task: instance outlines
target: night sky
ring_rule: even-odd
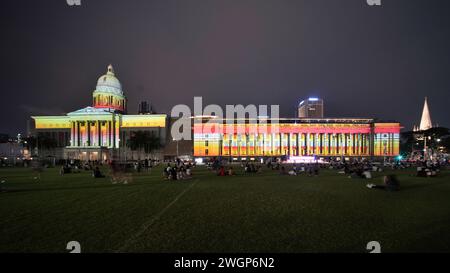
[[[0,133],[25,133],[30,115],[58,115],[91,105],[91,95],[98,77],[106,72],[107,64],[112,63],[129,101],[129,113],[137,112],[138,102],[144,99],[150,101],[157,111],[169,113],[173,106],[180,103],[192,105],[194,96],[203,96],[204,103],[224,104],[280,104],[281,117],[294,117],[297,105],[303,97],[318,96],[325,100],[325,115],[329,117],[370,117],[400,121],[407,130],[420,121],[424,97],[428,95],[433,123],[449,127],[450,53],[450,0],[382,0],[382,7],[367,6],[366,0],[217,0],[158,0],[82,0],[82,7],[71,7],[63,0],[28,1],[24,0],[8,0],[1,3],[0,82],[1,94]]]

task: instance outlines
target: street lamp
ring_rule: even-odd
[[[173,141],[177,142],[176,143],[176,155],[177,159],[179,155],[179,149],[178,144],[179,140],[178,140],[174,138],[173,137]]]

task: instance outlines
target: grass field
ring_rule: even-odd
[[[331,170],[322,171],[319,177],[299,176],[295,177],[281,176],[277,173],[264,169],[263,174],[218,177],[205,169],[194,169],[194,179],[183,181],[163,181],[160,168],[150,173],[134,174],[132,184],[112,184],[108,178],[95,179],[90,176],[90,172],[60,176],[57,169],[46,169],[39,181],[34,180],[30,169],[0,169],[0,178],[7,181],[1,185],[8,191],[0,193],[0,252],[66,252],[67,241],[79,241],[83,252],[367,252],[366,245],[368,241],[379,241],[383,252],[425,252],[450,251],[450,172],[446,171],[436,178],[418,178],[412,176],[412,171],[396,171],[402,187],[398,193],[366,188],[366,183],[381,183],[380,174],[371,180],[350,179]]]

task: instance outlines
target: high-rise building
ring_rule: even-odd
[[[323,100],[318,98],[312,97],[309,98],[304,100],[303,100],[299,103],[298,110],[298,117],[301,118],[323,118],[324,116],[324,111]]]
[[[138,114],[151,114],[153,113],[151,104],[146,101],[141,101],[139,104]]]

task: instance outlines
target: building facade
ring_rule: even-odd
[[[92,105],[60,116],[33,116],[34,126],[33,132],[37,139],[39,149],[38,156],[45,156],[49,155],[64,159],[97,160],[102,161],[117,158],[121,160],[142,159],[141,154],[136,158],[126,143],[139,131],[147,132],[159,138],[161,147],[158,158],[172,158],[181,156],[208,157],[227,157],[239,159],[262,157],[282,157],[286,158],[303,157],[392,157],[399,155],[399,136],[401,127],[398,122],[385,122],[372,119],[339,119],[323,118],[323,100],[315,98],[310,98],[301,102],[299,106],[299,114],[302,118],[288,119],[274,119],[266,118],[258,120],[240,119],[222,119],[215,117],[193,117],[194,122],[191,133],[192,140],[180,142],[175,140],[168,134],[171,121],[165,114],[148,114],[148,111],[139,111],[146,114],[127,114],[127,99],[111,65],[109,65],[106,73],[99,78],[95,89],[92,94]]]
[[[299,103],[298,110],[298,118],[315,118],[315,119],[324,117],[324,103],[322,99],[318,98],[309,98],[304,100],[303,100]]]
[[[109,65],[106,74],[101,76],[92,95],[93,105],[74,111],[62,116],[33,116],[34,124],[33,133],[42,141],[49,138],[56,141],[53,153],[56,157],[67,159],[94,160],[109,160],[115,157],[122,157],[121,152],[127,152],[127,142],[135,131],[147,131],[160,139],[162,146],[166,139],[167,115],[152,114],[132,115],[127,114],[127,101],[120,82],[116,77],[113,67]]]
[[[398,122],[380,122],[373,119],[280,119],[275,122],[269,119],[262,122],[252,122],[246,120],[239,123],[235,120],[216,119],[198,120],[194,123],[194,157],[215,157],[220,156],[236,158],[249,157],[296,157],[309,156],[332,157],[370,157],[383,156],[392,157],[399,155],[399,136],[401,127]]]

